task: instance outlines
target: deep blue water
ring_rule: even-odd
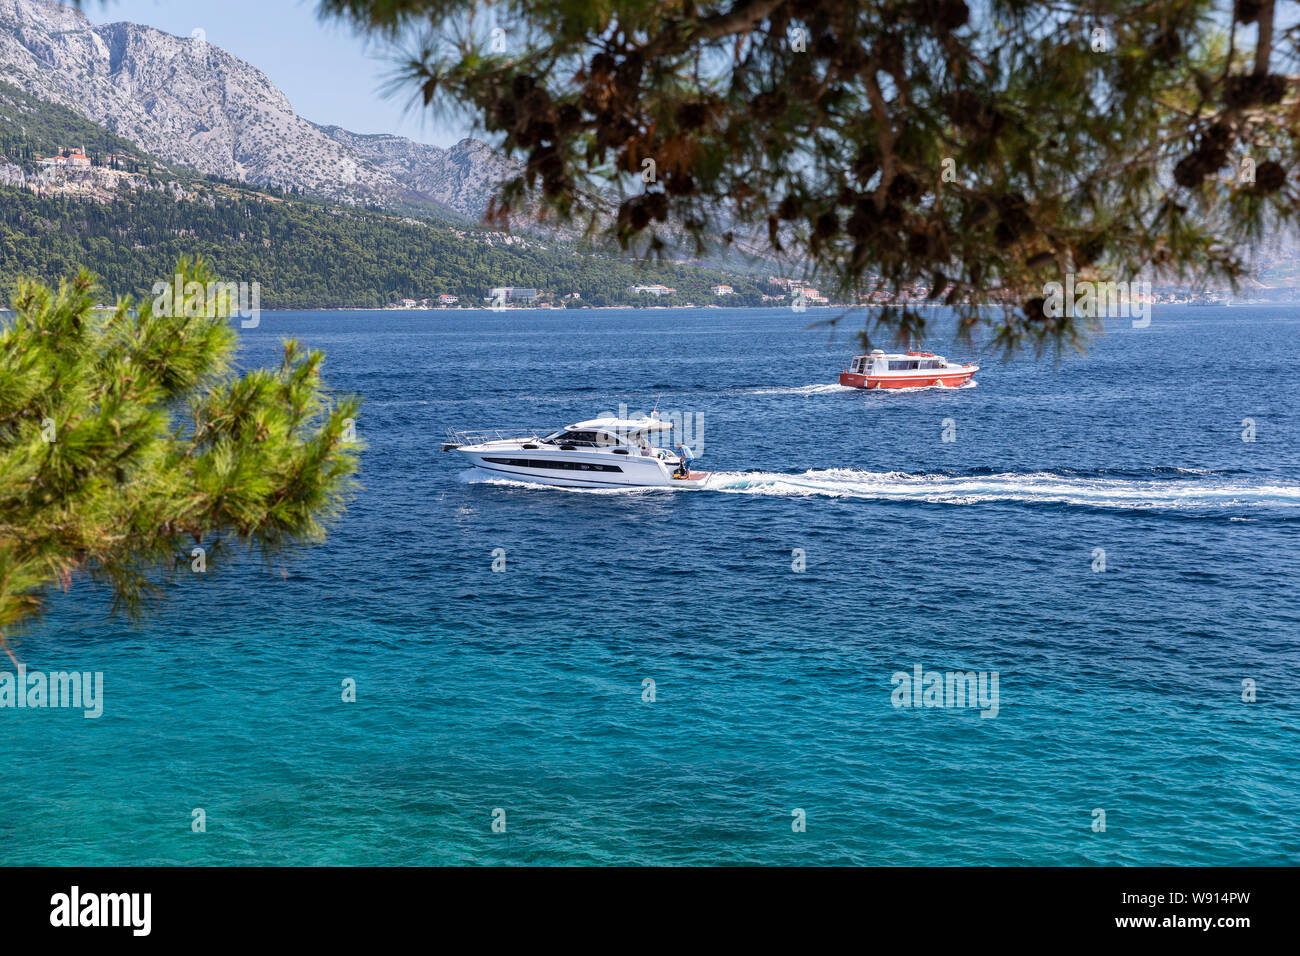
[[[253,562],[176,582],[160,615],[140,631],[108,615],[103,593],[79,580],[17,647],[28,668],[104,671],[106,712],[0,710],[0,864],[732,864],[1300,864],[1300,601],[1295,588],[1300,559],[1300,309],[1163,307],[1146,330],[1119,321],[1081,357],[984,361],[975,388],[868,394],[830,386],[855,349],[850,329],[807,328],[813,313],[762,311],[267,313],[244,337],[246,363],[271,364],[286,334],[326,350],[331,385],[363,394],[364,488],[327,543],[272,575]],[[562,425],[619,408],[645,412],[658,396],[660,410],[702,417],[701,467],[718,472],[714,487],[696,491],[560,491],[472,481],[438,446],[446,426]],[[895,708],[892,674],[923,670],[998,672],[999,712],[989,720],[976,708]],[[938,334],[930,343],[954,360],[978,355]],[[191,833],[192,809],[207,811],[207,833]],[[343,679],[356,679],[358,701],[341,701]],[[492,833],[493,808],[506,810],[506,833]],[[806,833],[791,830],[793,809],[806,811]],[[1106,832],[1093,832],[1093,809],[1106,810]],[[1257,701],[1242,701],[1244,679],[1256,681]],[[1254,420],[1257,441],[1242,441],[1243,419]],[[655,701],[642,701],[643,679],[655,681]]]

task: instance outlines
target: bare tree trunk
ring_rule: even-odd
[[[1275,0],[1263,0],[1257,22],[1258,28],[1258,34],[1255,54],[1254,75],[1267,75],[1269,70],[1273,33]]]

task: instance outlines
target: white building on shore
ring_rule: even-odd
[[[540,295],[540,290],[533,288],[509,287],[495,287],[490,289],[487,297],[488,301],[503,303],[514,303],[518,302],[531,303],[537,300]]]
[[[88,168],[92,165],[91,160],[85,153],[84,147],[74,147],[65,151],[67,156],[61,154],[51,157],[39,159],[37,164],[47,166]]]

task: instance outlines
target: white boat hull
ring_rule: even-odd
[[[687,483],[672,477],[673,467],[657,458],[596,452],[510,449],[493,449],[461,448],[456,450],[473,466],[494,475],[512,479],[565,487],[609,488],[614,487],[670,487]]]

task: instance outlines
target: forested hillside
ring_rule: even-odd
[[[687,266],[656,267],[589,253],[568,242],[479,231],[470,220],[423,218],[335,203],[293,192],[224,180],[166,163],[73,111],[0,81],[0,304],[6,305],[20,276],[56,281],[84,266],[100,275],[105,298],[145,292],[168,274],[179,255],[203,255],[225,279],[260,283],[262,308],[385,307],[405,298],[424,299],[452,293],[465,305],[481,305],[489,289],[500,285],[539,288],[551,303],[577,305],[651,304],[676,305],[717,301],[708,288],[720,282],[736,288],[727,305],[761,305],[761,294],[752,277]],[[96,166],[89,171],[41,167],[38,160],[72,147],[83,148]],[[678,294],[659,297],[629,294],[628,287],[637,283],[670,285]],[[94,175],[111,165],[120,171],[112,176]],[[563,299],[576,291],[581,299]]]
[[[595,306],[648,301],[626,291],[632,283],[662,283],[676,288],[679,294],[649,301],[662,305],[715,301],[708,286],[724,281],[737,289],[727,305],[759,304],[762,296],[752,279],[684,266],[658,267],[578,253],[573,247],[518,237],[508,246],[501,234],[463,233],[426,221],[284,197],[212,182],[179,197],[170,189],[141,190],[110,202],[91,201],[67,194],[37,195],[25,189],[0,187],[0,294],[6,302],[20,275],[56,279],[84,266],[101,275],[106,297],[144,291],[167,275],[179,255],[203,254],[226,279],[260,283],[263,308],[382,307],[403,298],[421,299],[449,292],[468,304],[480,304],[491,286],[520,286],[540,288],[558,305],[566,293],[579,292],[583,304]]]

